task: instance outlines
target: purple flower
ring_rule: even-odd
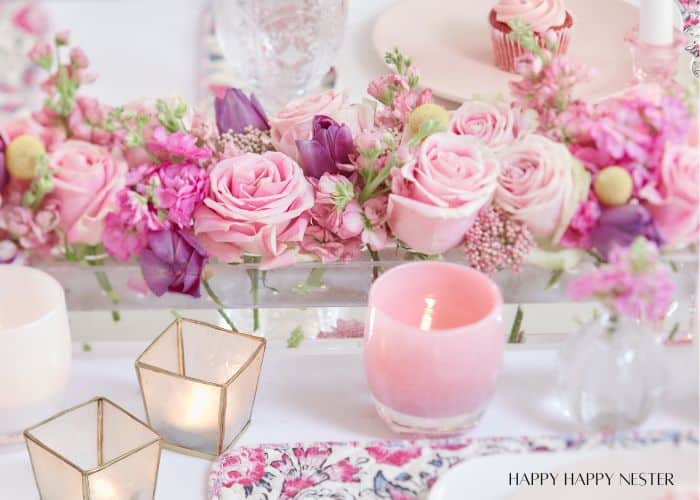
[[[6,145],[4,139],[0,135],[0,192],[4,188],[7,183],[9,179],[9,176],[6,169],[5,164],[5,153]]]
[[[245,128],[250,127],[261,130],[269,130],[270,128],[266,115],[261,105],[255,96],[251,94],[249,99],[240,89],[234,88],[227,88],[223,97],[217,97],[215,100],[215,106],[216,120],[218,129],[221,134],[228,132],[235,134],[243,133]]]
[[[140,266],[145,281],[151,291],[157,296],[161,296],[167,291],[185,294],[195,297],[200,297],[200,284],[203,267],[206,261],[206,253],[194,237],[189,232],[173,230],[152,231],[148,236],[148,247],[140,252]]]
[[[590,234],[592,246],[607,261],[614,246],[627,247],[639,236],[643,236],[648,240],[657,244],[661,244],[661,238],[653,222],[653,218],[646,208],[638,204],[629,204],[605,209],[602,213],[597,224]]]
[[[351,129],[345,124],[341,125],[331,118],[324,115],[318,115],[313,118],[312,126],[313,134],[311,140],[297,140],[296,143],[303,168],[309,177],[319,178],[325,173],[334,174],[338,172],[338,164],[350,164],[350,156],[355,153]]]

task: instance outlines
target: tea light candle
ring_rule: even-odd
[[[665,46],[673,44],[674,40],[674,4],[673,0],[640,0],[640,9],[639,38],[641,42],[651,45],[658,46]]]
[[[149,423],[163,435],[167,447],[174,450],[210,458],[218,455],[237,438],[250,420],[265,347],[265,339],[226,330],[193,320],[177,319],[137,359],[136,368]]]
[[[451,434],[468,429],[478,421],[493,393],[500,369],[505,341],[501,312],[502,300],[497,286],[486,276],[465,266],[442,262],[421,262],[398,266],[383,274],[372,286],[370,291],[365,336],[364,356],[366,377],[380,415],[397,432],[425,434]]]

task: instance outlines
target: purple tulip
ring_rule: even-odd
[[[200,284],[202,271],[206,260],[206,252],[192,235],[188,232],[169,229],[150,233],[148,237],[148,245],[140,254],[140,266],[145,281],[151,291],[157,296],[161,296],[167,291],[185,294],[195,297],[200,297]]]
[[[605,209],[601,215],[596,226],[591,233],[592,246],[601,256],[607,260],[610,252],[615,245],[627,247],[640,235],[659,245],[662,241],[654,223],[652,216],[646,208],[638,204],[627,204]]]
[[[243,133],[246,127],[250,127],[261,130],[269,130],[270,128],[266,115],[261,105],[255,96],[251,94],[249,99],[240,89],[234,88],[227,88],[223,97],[217,97],[215,100],[215,108],[217,127],[221,134],[228,132],[235,134]]]
[[[0,135],[0,192],[4,188],[8,181],[9,177],[5,164],[5,155],[6,145],[4,139]]]
[[[337,165],[350,163],[350,156],[355,153],[351,129],[345,124],[341,125],[331,118],[323,115],[318,115],[313,118],[312,126],[313,134],[311,140],[297,140],[296,143],[302,165],[308,177],[320,178],[325,173],[335,174],[339,171]]]

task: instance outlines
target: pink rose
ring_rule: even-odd
[[[309,220],[308,210],[314,205],[313,187],[307,182],[300,166],[289,157],[277,152],[268,152],[261,154],[248,153],[222,161],[212,168],[209,175],[210,193],[194,213],[195,233],[209,254],[226,262],[237,262],[244,253],[263,257],[263,264],[272,261],[293,248],[290,244],[301,242]]]
[[[373,130],[375,124],[374,120],[376,107],[376,102],[364,98],[363,102],[346,105],[340,109],[332,116],[338,123],[347,125],[350,129],[354,138],[362,132]]]
[[[344,106],[347,96],[345,92],[336,93],[332,89],[323,93],[292,101],[279,111],[274,117],[270,119],[272,145],[279,151],[291,157],[297,159],[297,152],[296,140],[310,140],[312,136],[312,121],[315,115],[323,115],[332,116]]]
[[[491,200],[497,185],[499,165],[492,152],[481,142],[471,136],[460,136],[448,133],[438,133],[427,138],[421,145],[416,158],[410,161],[399,170],[395,170],[395,176],[387,210],[388,223],[395,236],[415,250],[428,254],[439,254],[457,246],[473,223],[479,210]]]
[[[69,140],[58,146],[49,157],[49,167],[53,175],[54,187],[51,196],[60,203],[61,224],[68,243],[82,243],[95,245],[101,242],[105,217],[116,208],[116,194],[124,186],[127,167],[125,162],[112,156],[106,149],[83,141]]]
[[[655,184],[645,186],[640,192],[640,197],[644,200],[653,218],[667,245],[681,247],[697,242],[700,222],[699,207],[699,180],[700,150],[696,147],[676,145],[667,145],[658,173],[658,177]]]
[[[463,103],[461,107],[454,111],[450,122],[449,129],[453,134],[474,136],[490,147],[496,149],[512,144],[523,131],[523,126],[521,113],[505,104],[487,102],[476,100],[471,100]]]
[[[503,151],[499,157],[501,161],[501,173],[494,201],[515,219],[524,223],[539,242],[545,245],[554,245],[558,244],[580,203],[587,198],[591,178],[579,161],[574,158],[563,144],[555,142],[543,136],[532,134]]]

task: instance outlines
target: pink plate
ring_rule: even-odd
[[[396,47],[411,57],[420,72],[422,85],[432,89],[438,97],[461,102],[477,94],[508,94],[508,80],[515,78],[510,74],[500,70],[493,64],[488,15],[496,0],[403,0],[394,4],[378,18],[374,28],[373,40],[376,51],[381,55]],[[567,0],[566,4],[574,19],[569,52],[574,59],[595,68],[598,76],[591,82],[580,88],[586,97],[599,97],[619,91],[631,81],[631,55],[623,41],[624,33],[638,20],[637,8],[620,0]]]

